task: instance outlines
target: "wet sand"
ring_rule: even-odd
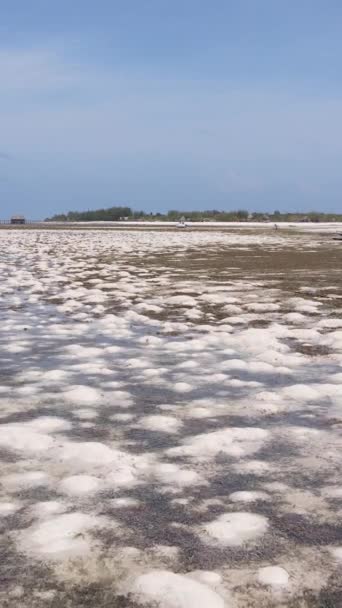
[[[0,352],[1,562],[0,605],[9,608],[106,607],[219,608],[260,606],[335,607],[342,606],[342,314],[342,244],[325,234],[259,230],[176,231],[124,230],[2,230],[0,234]]]

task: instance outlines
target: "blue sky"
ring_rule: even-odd
[[[342,83],[340,78],[342,49],[342,2],[333,0],[145,0],[58,0],[0,0],[0,218],[21,212],[34,219],[62,211],[125,204],[150,211],[203,208],[266,210],[311,210],[342,211]]]

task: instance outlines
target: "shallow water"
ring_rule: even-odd
[[[341,245],[325,236],[256,230],[236,232],[62,231],[0,231],[0,417],[1,496],[0,513],[3,576],[0,585],[0,604],[7,607],[71,606],[121,607],[158,605],[164,608],[251,606],[340,606],[342,593],[342,440],[342,316]]]

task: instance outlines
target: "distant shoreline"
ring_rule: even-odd
[[[246,221],[240,222],[235,221],[229,222],[221,222],[217,221],[207,222],[186,222],[184,226],[180,225],[179,222],[157,221],[103,221],[63,222],[43,221],[41,222],[32,222],[22,225],[0,224],[0,230],[32,230],[36,229],[43,230],[97,230],[141,230],[145,229],[152,230],[163,230],[165,231],[176,230],[180,232],[185,232],[194,230],[199,231],[205,231],[226,230],[237,229],[242,230],[275,231],[276,224],[280,232],[286,230],[293,230],[297,232],[334,233],[338,233],[342,228],[342,221],[328,222],[260,222],[250,222]]]

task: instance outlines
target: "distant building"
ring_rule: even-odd
[[[11,217],[10,223],[14,225],[22,225],[26,223],[26,220],[24,216],[22,215],[15,215]]]

